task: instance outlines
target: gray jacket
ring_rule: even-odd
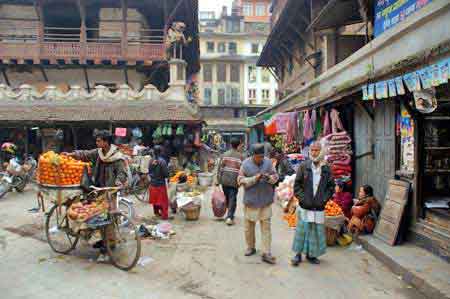
[[[262,208],[271,205],[274,199],[274,185],[278,180],[278,176],[272,164],[271,160],[264,158],[263,162],[260,166],[254,163],[253,156],[245,160],[242,165],[239,174],[238,181],[239,185],[243,185],[245,189],[244,198],[244,204],[249,207],[254,208]],[[257,174],[262,174],[265,176],[258,181],[256,179]]]

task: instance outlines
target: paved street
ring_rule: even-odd
[[[214,220],[207,201],[204,205],[200,222],[187,223],[179,216],[173,221],[177,234],[169,241],[143,241],[143,256],[152,258],[150,262],[127,273],[116,269],[110,265],[93,262],[95,255],[86,245],[80,246],[70,255],[64,256],[53,253],[46,242],[43,230],[43,216],[39,214],[30,214],[26,210],[34,205],[35,193],[30,189],[24,194],[9,193],[0,203],[0,297],[5,299],[20,298],[109,298],[143,298],[147,299],[182,298],[224,299],[233,298],[261,299],[270,298],[424,298],[412,288],[404,283],[370,255],[354,246],[347,248],[331,248],[318,267],[304,263],[298,268],[291,267],[288,263],[291,254],[290,247],[293,233],[281,219],[280,209],[275,207],[273,226],[273,252],[278,258],[278,264],[274,266],[263,264],[258,256],[247,258],[243,256],[244,240],[241,213],[238,218],[236,227],[228,227],[222,222]],[[138,205],[138,213],[144,216],[152,215],[148,206]]]

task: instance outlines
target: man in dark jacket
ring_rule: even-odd
[[[293,244],[293,250],[296,254],[291,262],[293,266],[298,266],[302,260],[302,253],[305,253],[307,260],[313,264],[320,264],[318,257],[326,253],[325,216],[324,210],[327,202],[332,196],[334,191],[334,182],[330,168],[324,160],[324,155],[320,142],[315,142],[310,147],[310,160],[306,161],[300,166],[296,176],[294,187],[295,194],[299,201],[298,215],[298,219],[295,236]]]
[[[218,184],[222,185],[222,188],[226,198],[227,203],[228,211],[226,218],[226,225],[234,225],[234,217],[236,209],[237,204],[237,200],[238,186],[237,180],[239,172],[243,159],[242,153],[238,151],[241,141],[234,137],[231,141],[232,148],[228,151],[223,154],[221,158],[218,166],[217,179]]]
[[[150,200],[150,204],[153,204],[154,214],[160,217],[165,220],[169,219],[168,211],[169,205],[169,198],[168,198],[166,181],[169,176],[168,167],[166,162],[164,158],[162,157],[163,149],[161,146],[156,145],[153,149],[154,155],[155,158],[150,163],[149,169],[150,183],[149,192]]]
[[[277,172],[279,177],[279,182],[283,182],[287,175],[288,176],[295,174],[295,170],[292,167],[286,155],[280,150],[275,150],[273,154],[277,162],[276,167]]]

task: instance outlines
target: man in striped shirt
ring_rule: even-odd
[[[241,143],[240,139],[234,137],[231,141],[232,148],[228,151],[223,154],[220,160],[218,169],[217,178],[217,182],[221,185],[227,201],[228,212],[226,218],[226,225],[234,225],[234,217],[236,209],[237,203],[238,184],[237,181],[239,171],[244,157],[238,149]]]

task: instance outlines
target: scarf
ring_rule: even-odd
[[[102,149],[98,149],[99,157],[102,162],[107,163],[111,163],[119,160],[123,160],[125,159],[124,155],[120,151],[116,145],[111,145],[109,151],[105,154],[104,155]]]

